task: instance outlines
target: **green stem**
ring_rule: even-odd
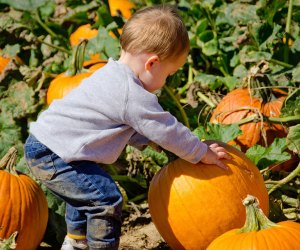
[[[243,204],[246,208],[246,221],[244,225],[239,231],[239,233],[245,233],[262,230],[263,229],[267,229],[272,227],[277,226],[277,224],[269,220],[265,214],[263,212],[259,206],[259,204],[257,198],[251,195],[247,195],[247,197],[243,200]]]
[[[279,188],[292,180],[300,174],[300,162],[298,165],[289,175],[277,182],[277,184],[272,187],[268,192],[269,195],[273,192]]]
[[[281,123],[296,122],[300,122],[300,115],[295,115],[297,116],[280,117],[263,117],[267,120],[273,123]]]
[[[44,44],[48,46],[56,49],[66,53],[69,54],[70,54],[72,53],[68,50],[62,47],[49,43],[44,41],[39,38],[37,38],[37,41]]]
[[[199,91],[197,91],[197,96],[201,99],[208,105],[212,108],[215,108],[216,106],[208,97]]]
[[[15,232],[11,234],[11,236],[7,239],[1,239],[0,237],[0,249],[15,249],[17,244],[16,243],[16,239],[18,232],[19,231],[15,231]]]
[[[193,69],[191,64],[189,65],[188,76],[188,80],[186,84],[181,88],[180,88],[178,92],[179,94],[180,95],[181,95],[186,92],[186,90],[193,81]]]
[[[34,13],[33,18],[34,16],[34,18],[42,28],[50,34],[50,36],[56,38],[57,36],[48,26],[44,24],[39,15],[39,13],[37,9]]]
[[[181,114],[183,121],[184,125],[189,128],[190,128],[189,121],[186,113],[178,100],[171,90],[170,88],[165,85],[164,84],[164,88],[169,96],[173,99]]]
[[[289,60],[289,47],[288,42],[290,38],[291,21],[292,15],[293,4],[293,0],[291,0],[289,1],[288,12],[286,25],[285,32],[286,32],[285,36],[286,38],[286,42],[284,46],[284,62],[286,62],[286,64]]]
[[[296,122],[294,123],[300,122],[300,116],[298,115],[294,116],[282,117],[270,117],[264,116],[263,118],[264,121],[268,121],[272,123],[283,123]],[[234,123],[234,124],[241,125],[245,124],[250,122],[261,121],[258,116],[257,114],[253,114]]]
[[[88,40],[84,39],[78,45],[74,47],[72,55],[72,59],[71,64],[68,70],[67,71],[66,75],[73,76],[79,73],[83,70],[83,64],[84,60],[85,50]]]
[[[287,21],[285,31],[286,33],[290,34],[291,24],[292,14],[293,4],[293,0],[290,0],[289,3],[288,10]]]
[[[286,61],[284,62],[274,59],[270,59],[269,61],[273,63],[284,67],[287,68],[291,69],[295,67],[294,66],[290,64],[286,63]]]

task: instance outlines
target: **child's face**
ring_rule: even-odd
[[[177,59],[168,59],[162,62],[161,62],[157,59],[158,60],[151,61],[147,68],[147,65],[146,67],[147,69],[143,74],[139,75],[139,78],[142,82],[145,89],[150,92],[153,92],[163,87],[168,76],[172,75],[177,72],[178,69],[182,67],[185,63],[186,62],[187,54],[185,53],[175,58]]]

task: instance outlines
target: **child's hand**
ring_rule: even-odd
[[[200,161],[205,164],[214,164],[224,169],[228,169],[228,168],[223,162],[218,159],[220,159],[224,158],[225,159],[231,159],[232,157],[228,154],[224,148],[215,143],[208,145],[208,149],[206,153],[202,158]]]

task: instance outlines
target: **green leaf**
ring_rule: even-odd
[[[203,53],[208,56],[212,56],[217,54],[218,52],[218,43],[217,39],[213,39],[208,42],[204,43],[204,44],[202,48]]]
[[[109,35],[108,30],[103,27],[99,27],[97,37],[90,39],[88,44],[86,48],[87,54],[103,53],[107,58],[110,57],[117,58],[119,54],[120,49],[118,40],[113,38]]]
[[[252,4],[242,3],[241,2],[243,1],[236,1],[227,6],[226,14],[232,16],[236,23],[240,25],[247,25],[251,22],[254,22],[259,20],[259,18],[256,13],[257,9],[257,6]]]
[[[31,11],[38,8],[39,7],[43,5],[49,1],[47,0],[0,0],[0,3],[5,4],[7,4],[16,9],[23,10]]]
[[[300,89],[297,89],[288,96],[285,101],[284,105],[281,110],[281,114],[280,117],[299,116],[300,116]]]
[[[288,148],[292,151],[297,152],[298,155],[300,152],[300,124],[297,125],[293,126],[289,128],[289,132],[287,136],[287,144]]]
[[[297,37],[293,44],[291,48],[292,52],[295,53],[300,51],[300,38],[298,37]]]
[[[0,100],[0,105],[2,112],[9,114],[12,114],[13,117],[19,119],[23,117],[25,117],[29,114],[34,113],[36,110],[34,104],[35,104],[34,93],[33,89],[26,84],[26,83],[22,81],[10,85],[8,90],[7,91],[7,96],[4,98]]]
[[[16,146],[18,149],[23,147],[23,145],[21,141],[22,135],[21,133],[22,127],[13,120],[12,114],[9,114],[1,111],[0,114],[0,159],[4,156],[11,146]],[[1,109],[1,104],[0,106],[0,111]]]
[[[199,40],[204,43],[208,42],[214,39],[214,33],[210,30],[207,30],[203,31],[203,32],[199,34]]]
[[[242,134],[242,132],[237,124],[223,125],[225,124],[216,124],[208,123],[206,129],[202,126],[200,126],[193,131],[194,134],[197,135],[199,139],[204,140],[218,140],[227,143],[230,141],[234,140],[237,136]]]
[[[97,11],[97,13],[98,19],[96,23],[97,27],[102,26],[106,27],[108,25],[113,22],[113,19],[108,8],[107,9],[107,5],[101,5]]]
[[[264,1],[261,7],[262,8],[257,9],[257,13],[260,17],[262,20],[266,20],[268,23],[272,25],[273,23],[274,16],[280,11],[280,9],[284,8],[287,2],[286,0],[278,0],[274,1]]]
[[[297,67],[294,68],[292,72],[293,80],[295,82],[300,82],[300,64],[298,64]]]
[[[3,54],[8,56],[9,57],[13,57],[17,55],[19,52],[20,54],[21,48],[21,46],[19,44],[9,45],[10,44],[6,45],[2,52],[0,53],[4,53]]]
[[[262,169],[267,167],[274,163],[276,163],[284,161],[290,159],[290,154],[284,151],[287,149],[286,140],[285,138],[275,138],[275,139],[272,144],[268,147],[263,147],[259,145],[255,145],[247,150],[246,152],[246,156],[256,165],[257,165],[259,169]]]
[[[245,64],[247,63],[254,62],[258,62],[262,60],[264,60],[268,61],[272,58],[272,54],[267,52],[261,51],[257,51],[254,47],[250,46],[245,46],[240,50],[239,54],[241,63]]]
[[[221,80],[220,82],[220,77],[213,75],[202,73],[198,74],[200,75],[195,76],[194,80],[198,82],[199,82],[205,86],[208,86],[211,90],[215,89],[221,86],[222,84]]]
[[[256,165],[258,165],[259,162],[263,157],[266,153],[266,148],[259,145],[254,145],[246,151],[246,156]]]
[[[234,76],[227,76],[223,78],[223,81],[226,86],[228,89],[230,91],[237,87],[239,82],[239,79]]]
[[[208,20],[206,19],[202,19],[198,21],[196,25],[196,34],[199,35],[205,31],[208,25]]]
[[[160,153],[156,151],[152,148],[149,146],[142,151],[143,156],[150,157],[159,165],[164,165],[168,163],[168,158],[164,151],[163,151]]]
[[[238,66],[234,68],[233,75],[240,79],[242,79],[248,74],[248,70],[247,69],[244,65],[240,64]]]
[[[45,5],[41,6],[39,9],[40,14],[42,19],[44,20],[51,16],[55,11],[56,4],[54,0],[49,0],[51,1],[46,1]]]

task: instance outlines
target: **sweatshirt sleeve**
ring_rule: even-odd
[[[128,145],[130,145],[137,148],[137,149],[142,150],[148,145],[149,141],[149,139],[142,135],[136,132],[130,139],[128,143]]]
[[[132,127],[141,135],[145,137],[159,145],[163,148],[175,154],[181,158],[192,163],[196,163],[200,161],[202,157],[207,151],[207,145],[199,140],[188,128],[181,123],[172,115],[168,112],[164,111],[160,105],[156,96],[143,89],[143,91],[137,91],[140,93],[134,96],[134,90],[129,93],[125,109],[125,122]]]

